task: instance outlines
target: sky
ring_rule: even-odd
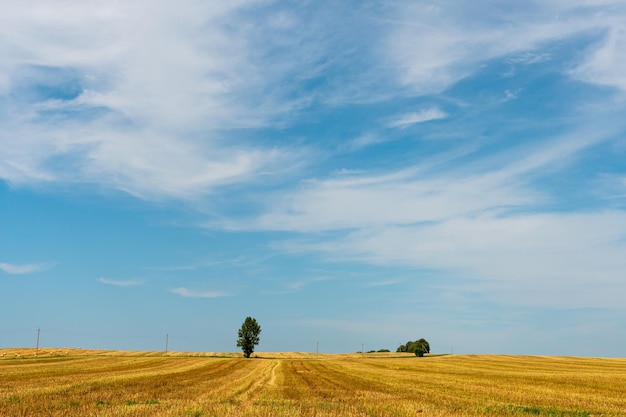
[[[0,0],[0,347],[33,347],[40,328],[40,346],[155,350],[194,351],[236,351],[237,330],[248,315],[263,327],[258,351],[350,352],[396,348],[407,341],[425,337],[435,353],[491,353],[625,357],[626,349],[626,4],[622,0],[462,1],[395,1],[139,0],[133,2]]]

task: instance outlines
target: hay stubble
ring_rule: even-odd
[[[27,352],[19,357],[7,356],[0,363],[0,416],[296,416],[412,416],[419,415],[448,416],[500,415],[591,416],[626,415],[626,359],[609,359],[482,355],[461,355],[421,358],[386,355],[348,355],[260,354],[261,358],[247,360],[236,357],[211,357],[176,354],[166,357],[148,352],[143,354],[102,351],[87,353],[33,357]]]

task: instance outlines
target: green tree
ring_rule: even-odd
[[[430,344],[424,339],[422,338],[415,341],[409,341],[404,345],[402,345],[397,348],[397,352],[406,352],[415,353],[415,355],[419,357],[423,357],[425,353],[430,353]]]
[[[423,357],[425,353],[430,353],[430,346],[428,342],[424,339],[422,338],[414,342],[414,350],[415,354],[419,357]]]
[[[246,317],[246,318],[238,332],[237,346],[241,348],[244,354],[244,358],[249,358],[254,351],[255,346],[259,344],[260,339],[259,336],[261,332],[261,327],[255,319],[251,317]]]

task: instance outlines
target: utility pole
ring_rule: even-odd
[[[165,354],[167,357],[168,351],[169,334],[166,334],[166,341]]]
[[[316,357],[318,356],[319,350],[319,342],[316,342]]]
[[[38,328],[37,333],[37,337],[36,348],[35,357],[38,357],[39,340],[40,338],[40,328]]]
[[[361,351],[363,357],[364,354],[364,345],[362,342],[362,348]]]

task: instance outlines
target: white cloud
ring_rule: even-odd
[[[617,87],[626,92],[626,25],[611,28],[605,39],[600,43],[598,48],[591,50],[588,54],[586,61],[582,63],[579,67],[572,71],[572,75],[584,81],[599,84]]]
[[[547,53],[523,52],[518,55],[513,57],[509,59],[509,62],[513,64],[517,64],[530,65],[544,62],[553,59],[551,55]]]
[[[227,219],[216,225],[229,229],[276,230],[302,232],[342,230],[395,225],[410,225],[422,222],[436,222],[459,217],[501,212],[543,205],[551,197],[539,191],[527,179],[529,174],[562,169],[567,166],[584,150],[612,137],[613,129],[590,124],[585,127],[577,126],[569,133],[549,141],[511,149],[504,153],[487,156],[462,165],[455,165],[454,154],[451,160],[443,158],[440,164],[429,159],[426,163],[402,170],[377,175],[366,173],[342,173],[328,179],[303,181],[297,189],[284,191],[266,199],[266,210],[256,217],[249,219]],[[456,157],[467,157],[463,152]]]
[[[351,151],[358,150],[377,144],[383,143],[387,141],[382,137],[377,134],[371,133],[366,133],[357,137],[351,141],[349,141],[345,147],[342,147],[342,149],[353,150]]]
[[[389,280],[385,281],[381,281],[371,282],[365,284],[364,287],[369,288],[376,288],[380,287],[396,285],[400,283],[402,281],[396,280]]]
[[[356,173],[303,183],[298,189],[279,197],[273,196],[266,212],[250,220],[233,220],[225,226],[235,229],[274,230],[307,233],[307,237],[274,242],[274,248],[286,252],[319,252],[332,261],[407,266],[418,269],[445,271],[449,275],[476,281],[470,290],[484,292],[484,297],[493,301],[521,305],[565,307],[580,306],[599,308],[604,306],[619,307],[622,302],[616,294],[621,294],[623,272],[625,267],[626,215],[623,211],[600,210],[544,213],[545,207],[560,197],[541,190],[541,179],[565,170],[586,150],[615,136],[612,128],[603,129],[595,124],[587,124],[551,140],[514,148],[467,163],[430,167],[417,167],[380,175]]]
[[[473,4],[462,5],[457,2],[442,2],[436,7],[424,2],[399,3],[397,25],[387,39],[384,49],[396,66],[401,83],[411,88],[415,94],[428,94],[441,92],[465,77],[470,76],[489,60],[514,54],[524,61],[515,62],[515,58],[509,62],[524,64],[535,63],[545,59],[545,54],[533,51],[549,43],[601,31],[608,31],[612,35],[599,50],[590,53],[587,59],[575,73],[587,81],[607,84],[624,88],[624,46],[623,23],[626,13],[622,2],[558,2],[528,3],[512,9],[506,3],[491,3],[487,6],[478,8]]]
[[[116,286],[123,287],[134,286],[141,285],[143,282],[139,280],[123,280],[125,281],[107,279],[107,278],[102,277],[98,279],[98,283],[99,282],[103,284]]]
[[[621,295],[626,288],[623,282],[623,272],[626,267],[626,212],[592,212],[583,214],[530,214],[505,217],[489,216],[457,218],[432,224],[359,230],[335,241],[317,242],[304,247],[308,250],[319,250],[335,260],[348,260],[386,265],[396,264],[451,271],[462,278],[476,280],[471,284],[472,289],[495,301],[519,305],[551,306],[557,308],[581,307],[606,308],[624,307]]]
[[[441,1],[437,7],[420,2],[398,2],[375,19],[361,10],[351,10],[349,24],[330,34],[320,28],[348,15],[347,9],[320,9],[311,15],[287,8],[273,11],[261,1],[239,1],[217,6],[194,0],[187,0],[175,6],[167,2],[100,3],[60,1],[51,6],[45,3],[4,2],[0,21],[0,95],[11,99],[3,101],[0,137],[0,177],[14,184],[63,183],[88,183],[119,190],[147,199],[173,198],[192,199],[212,193],[218,187],[251,180],[261,172],[279,172],[303,159],[301,152],[241,140],[238,129],[283,125],[312,103],[370,102],[405,94],[426,94],[446,89],[493,58],[509,56],[511,64],[527,65],[547,58],[537,47],[576,35],[604,31],[610,35],[584,55],[584,60],[570,74],[586,81],[625,88],[623,9],[618,2],[534,3],[512,10],[496,5],[477,16],[476,7]],[[399,116],[389,125],[398,128],[447,116],[439,109],[433,108]],[[364,135],[350,143],[353,150],[384,141],[379,135]],[[304,86],[322,75],[332,84],[312,90]],[[356,74],[353,68],[367,68],[357,82],[343,82]],[[372,23],[381,35],[376,39],[361,36],[370,32]],[[599,8],[611,5],[612,16]],[[374,65],[382,60],[391,62],[391,66]]]
[[[478,212],[485,210],[529,204],[537,200],[537,195],[518,184],[504,184],[504,179],[489,175],[466,178],[451,176],[447,178],[421,179],[412,177],[407,174],[403,178],[402,173],[396,177],[376,177],[342,178],[323,181],[312,181],[300,190],[282,198],[269,212],[260,216],[250,227],[267,230],[317,231],[379,226],[393,224],[411,224],[417,222],[436,221],[466,213]]]
[[[500,101],[505,102],[511,101],[517,99],[519,94],[521,90],[512,91],[508,89],[504,91],[504,98]]]
[[[215,298],[229,296],[232,294],[218,291],[200,291],[192,290],[182,287],[173,289],[169,291],[182,297],[195,298]]]
[[[312,278],[309,278],[291,282],[287,286],[288,292],[297,292],[301,290],[305,287],[316,283],[326,281],[330,279],[327,277],[316,277]]]
[[[388,127],[395,128],[399,128],[403,129],[415,124],[423,123],[429,121],[443,119],[448,117],[448,114],[438,108],[434,107],[428,109],[422,110],[418,112],[409,113],[402,115],[388,123]]]
[[[20,264],[0,263],[0,270],[8,274],[26,274],[43,271],[51,268],[51,264]]]
[[[14,184],[49,182],[96,184],[124,191],[143,198],[173,197],[187,199],[205,195],[218,186],[248,180],[262,169],[287,165],[296,157],[285,151],[237,141],[237,132],[223,133],[229,129],[265,126],[276,122],[296,106],[300,99],[281,99],[288,87],[280,77],[298,69],[270,67],[259,64],[257,55],[251,54],[262,30],[252,25],[228,25],[229,21],[245,22],[239,14],[257,1],[239,1],[217,6],[190,0],[174,6],[165,2],[120,3],[113,6],[90,2],[58,2],[52,7],[43,3],[27,4],[9,1],[0,17],[0,49],[4,53],[0,65],[0,94],[12,97],[2,103],[4,116],[0,136],[0,177]]]

